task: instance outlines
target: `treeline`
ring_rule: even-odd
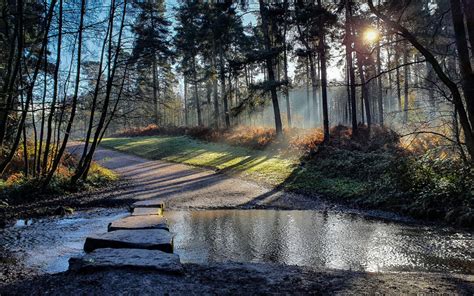
[[[204,125],[227,128],[245,121],[244,113],[250,110],[261,111],[267,102],[271,103],[276,131],[281,134],[284,121],[291,128],[293,100],[289,95],[294,88],[306,88],[305,122],[314,127],[323,126],[325,141],[329,138],[329,127],[338,124],[350,125],[355,137],[360,125],[375,125],[403,126],[411,125],[410,132],[439,134],[450,142],[465,160],[473,156],[473,146],[472,95],[472,39],[473,10],[470,1],[368,1],[265,1],[237,3],[233,1],[204,2],[198,1],[181,1],[177,8],[177,23],[175,40],[179,69],[184,78],[184,125]],[[333,72],[336,67],[344,71],[339,81],[328,81],[328,69]],[[337,94],[329,97],[329,88],[338,88]],[[294,65],[294,75],[290,76],[289,65]]]
[[[0,143],[1,149],[0,172],[3,176],[16,158],[22,158],[24,176],[38,178],[46,189],[57,169],[72,138],[84,140],[71,181],[72,185],[87,178],[94,152],[104,136],[117,130],[152,124],[160,126],[204,126],[226,129],[249,122],[270,110],[277,135],[281,134],[284,127],[300,126],[301,115],[307,127],[323,127],[325,142],[330,138],[330,127],[339,124],[350,126],[355,137],[361,125],[371,126],[411,126],[413,134],[430,132],[446,139],[464,160],[469,161],[474,155],[474,76],[472,67],[474,35],[474,8],[470,0],[400,1],[322,1],[178,1],[174,7],[166,7],[165,1],[112,0],[104,1],[7,1],[0,1]]]

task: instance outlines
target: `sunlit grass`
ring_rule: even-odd
[[[247,177],[255,177],[272,185],[278,185],[286,180],[292,173],[295,167],[299,162],[297,157],[283,158],[275,153],[268,154],[264,152],[220,143],[211,143],[193,139],[185,136],[154,136],[152,137],[114,138],[103,139],[102,144],[103,146],[144,157],[150,159],[158,159],[218,170],[223,170],[232,173],[237,173]]]
[[[150,159],[157,159],[213,169],[239,175],[252,180],[275,186],[281,186],[286,189],[316,194],[325,194],[331,197],[351,198],[355,196],[359,196],[365,192],[366,183],[342,176],[328,174],[323,162],[309,163],[302,167],[300,159],[301,154],[295,149],[295,153],[282,155],[276,152],[269,152],[240,147],[222,143],[212,143],[190,138],[186,136],[151,136],[149,137],[109,138],[102,140],[103,146]]]

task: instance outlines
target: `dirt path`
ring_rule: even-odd
[[[334,270],[320,270],[304,267],[269,264],[245,263],[218,263],[206,265],[185,264],[185,275],[168,275],[150,271],[136,270],[108,270],[79,274],[72,272],[40,276],[8,286],[3,289],[0,284],[0,294],[5,295],[109,295],[113,294],[128,295],[472,295],[474,291],[472,276],[463,275],[441,274],[386,273],[382,274]]]
[[[284,192],[248,181],[218,173],[211,170],[196,168],[188,165],[165,162],[157,160],[151,160],[107,149],[98,148],[94,159],[106,167],[114,170],[130,181],[129,185],[114,191],[109,189],[105,193],[116,199],[139,200],[153,198],[165,198],[167,207],[175,209],[182,209],[193,208],[197,209],[210,208],[247,208],[272,207],[286,209],[317,209],[322,210],[333,207],[318,198]],[[80,151],[81,143],[75,143],[69,147],[72,153]]]

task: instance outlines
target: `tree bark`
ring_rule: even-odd
[[[467,36],[464,24],[464,16],[461,7],[460,0],[450,0],[453,24],[455,35],[456,46],[458,54],[458,61],[462,79],[461,84],[465,99],[467,112],[471,125],[474,125],[474,75],[473,73],[467,40]],[[468,30],[472,32],[474,29],[468,27]],[[471,39],[471,44],[474,43]]]
[[[345,0],[345,18],[346,16],[345,25],[345,40],[346,58],[346,62],[348,66],[349,71],[350,89],[350,97],[349,99],[351,103],[351,112],[352,134],[353,136],[357,135],[358,130],[357,121],[357,107],[356,98],[355,79],[355,75],[353,63],[353,59],[352,52],[353,54],[352,41],[352,9],[350,0]]]
[[[59,0],[58,30],[58,38],[57,45],[56,62],[53,77],[53,95],[50,107],[50,110],[47,122],[47,127],[45,143],[45,147],[42,167],[42,172],[44,175],[47,171],[47,167],[50,149],[51,140],[52,132],[52,123],[54,118],[55,112],[56,103],[58,95],[58,77],[61,58],[62,29],[63,2],[62,0]]]
[[[319,54],[321,69],[321,80],[322,102],[323,123],[324,139],[324,143],[328,143],[330,135],[329,132],[329,119],[328,108],[327,85],[327,71],[326,48],[324,32],[322,21],[319,27]],[[321,9],[321,1],[319,0],[318,4]]]
[[[226,89],[226,84],[225,79],[226,81],[225,73],[224,60],[223,51],[221,47],[220,47],[219,51],[220,69],[221,90],[221,93],[223,102],[224,114],[224,120],[226,129],[230,128],[230,117],[228,109],[228,101]]]
[[[409,74],[408,57],[408,46],[409,45],[404,42],[404,50],[403,61],[405,65],[404,68],[404,97],[403,118],[403,123],[406,124],[408,123],[408,119],[409,95]]]
[[[195,56],[193,56],[193,69],[194,89],[194,93],[196,108],[197,114],[198,126],[202,126],[202,122],[201,111],[199,96],[198,89],[197,72],[196,65]]]
[[[276,132],[277,136],[281,136],[283,132],[277,92],[275,84],[276,83],[275,78],[273,58],[270,53],[272,49],[270,36],[268,31],[268,27],[267,10],[265,6],[264,0],[259,0],[259,4],[262,21],[262,26],[265,43],[265,48],[267,52],[266,64],[266,68],[268,75],[268,80],[271,85],[270,88],[271,98],[273,107],[275,123]]]
[[[368,95],[368,91],[365,76],[364,69],[362,61],[362,54],[358,52],[357,53],[357,63],[359,70],[359,77],[361,84],[361,103],[363,103],[365,107],[365,112],[369,137],[371,132],[372,119],[371,112],[370,103]],[[361,110],[362,112],[363,114],[363,110]]]

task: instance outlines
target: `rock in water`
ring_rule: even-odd
[[[118,249],[104,248],[95,250],[92,252],[81,257],[74,257],[69,259],[69,270],[80,271],[93,271],[102,269],[133,268],[151,270],[169,273],[182,273],[183,269],[178,255],[167,253],[157,250],[129,249]]]
[[[150,200],[145,200],[136,202],[131,205],[132,209],[137,208],[160,208],[164,210],[164,201],[161,199],[148,199]]]
[[[173,253],[173,234],[172,234],[166,230],[160,229],[148,229],[144,230],[118,230],[101,234],[94,235],[87,237],[84,246],[84,252],[91,252],[96,249],[105,248],[112,248],[117,249],[121,248],[138,249],[158,250],[169,253]]]
[[[139,216],[130,216],[117,220],[113,222],[108,225],[108,231],[124,230],[145,229],[160,229],[169,230],[168,226],[167,221],[164,217],[156,215],[143,215]]]
[[[163,212],[161,208],[146,208],[136,207],[138,208],[133,208],[132,216],[136,216],[151,215],[162,215],[162,211]]]

